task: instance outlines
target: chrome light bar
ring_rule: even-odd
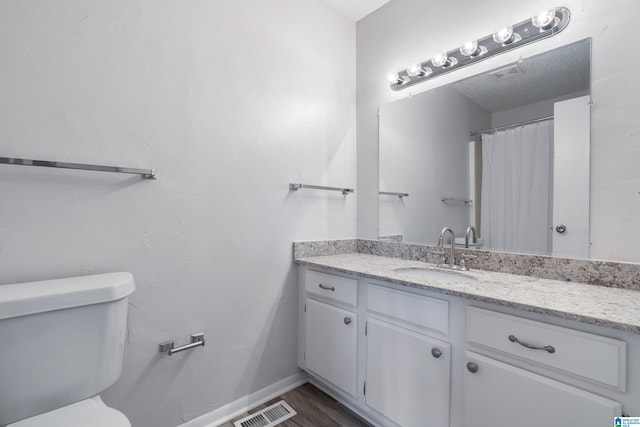
[[[570,18],[570,11],[565,6],[546,10],[533,17],[513,25],[502,28],[494,33],[477,40],[471,40],[465,43],[461,47],[445,52],[439,52],[431,58],[416,64],[389,76],[390,89],[398,91],[422,82],[483,60],[493,56],[554,35],[562,31],[568,25]]]

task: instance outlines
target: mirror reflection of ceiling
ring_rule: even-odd
[[[451,86],[481,107],[491,112],[503,111],[576,92],[588,90],[590,86],[590,43],[575,43],[560,49],[556,49],[535,57],[535,59],[529,58],[491,72],[469,78],[452,84]]]

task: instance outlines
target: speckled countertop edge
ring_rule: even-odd
[[[489,271],[549,279],[640,291],[640,264],[636,263],[554,257],[546,255],[525,254],[460,248],[456,250],[456,264],[460,263],[460,254],[474,255],[474,259],[467,261],[473,270]],[[293,259],[347,253],[359,253],[426,262],[433,262],[434,258],[433,252],[435,248],[429,245],[361,239],[342,239],[338,240],[312,241],[293,242]],[[447,249],[446,256],[448,262],[449,251]]]
[[[358,275],[367,278],[385,281],[409,287],[426,290],[533,312],[626,331],[640,335],[640,291],[615,288],[487,271],[475,270],[464,273],[478,280],[471,282],[457,282],[421,279],[406,276],[393,269],[412,267],[434,267],[435,264],[381,256],[356,253],[344,253],[335,255],[303,257],[295,259],[296,263]]]

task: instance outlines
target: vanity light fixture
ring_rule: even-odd
[[[504,27],[493,33],[482,38],[466,42],[458,48],[448,51],[439,52],[430,59],[413,65],[403,70],[393,74],[389,78],[390,88],[395,91],[401,90],[413,85],[474,63],[509,50],[552,36],[562,31],[568,25],[570,18],[570,11],[563,6],[543,11],[533,17],[513,25]]]

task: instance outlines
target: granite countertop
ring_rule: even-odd
[[[446,281],[411,277],[393,270],[400,268],[422,267],[435,268],[435,264],[359,253],[348,253],[335,255],[296,258],[295,263],[330,269],[346,273],[354,273],[364,277],[386,281],[405,286],[432,291],[524,310],[640,334],[640,291],[538,278],[534,277],[478,270],[473,270],[463,273],[478,279],[471,282]]]

